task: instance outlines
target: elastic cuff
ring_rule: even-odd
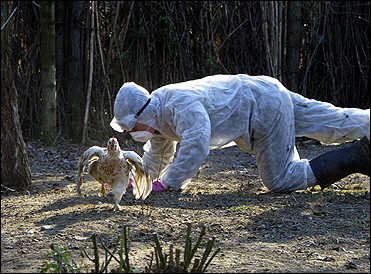
[[[317,181],[311,168],[310,165],[308,165],[307,170],[307,188],[310,188],[315,186],[316,184],[317,186]]]

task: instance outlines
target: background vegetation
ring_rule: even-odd
[[[151,91],[165,84],[189,80],[219,73],[235,74],[239,73],[271,75],[278,78],[290,89],[311,98],[330,102],[340,106],[369,108],[370,19],[370,1],[364,1],[98,1],[55,1],[54,10],[55,14],[56,112],[57,136],[80,142],[84,139],[106,140],[108,135],[114,132],[108,125],[113,116],[113,103],[117,92],[124,82],[134,81]],[[40,138],[42,98],[41,81],[41,50],[40,37],[42,16],[39,2],[34,1],[15,1],[12,8],[17,10],[13,16],[14,24],[12,39],[14,75],[19,97],[19,116],[24,139]]]

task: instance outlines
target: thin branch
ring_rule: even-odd
[[[108,84],[108,76],[106,72],[104,61],[103,53],[100,36],[100,25],[99,20],[98,7],[96,10],[96,21],[97,27],[96,25],[97,33],[97,38],[99,49],[102,64],[102,68],[104,76],[104,81],[107,91],[109,103],[109,109],[110,111],[109,116],[111,117],[113,113],[112,110],[112,106],[111,93]]]
[[[2,184],[1,183],[1,187],[5,189],[6,190],[14,192],[15,192],[17,191],[13,189],[5,186]]]
[[[86,103],[85,112],[84,123],[83,128],[82,143],[84,143],[87,137],[87,127],[89,112],[91,97],[92,83],[93,79],[94,55],[94,17],[96,1],[92,1],[91,22],[91,30],[92,30],[91,34],[90,47],[90,54],[89,59],[90,57],[89,74],[89,79],[88,86]]]
[[[1,28],[1,31],[3,31],[3,30],[8,23],[15,13],[17,11],[18,7],[15,7],[15,8],[9,17],[6,21]]]

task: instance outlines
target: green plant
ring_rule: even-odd
[[[50,262],[46,262],[44,267],[41,267],[40,270],[41,273],[81,273],[81,270],[74,265],[70,258],[70,254],[66,252],[66,248],[64,247],[56,247],[53,243],[49,246],[52,250],[45,255],[46,260],[51,258],[53,261],[49,263]]]
[[[202,254],[201,259],[195,258],[191,270],[192,258],[195,256],[196,252],[200,245],[205,234],[206,229],[204,225],[202,226],[200,234],[194,246],[192,248],[192,240],[190,236],[191,232],[191,223],[187,223],[187,232],[185,240],[184,257],[183,261],[180,261],[180,250],[178,249],[175,250],[175,259],[174,254],[173,245],[170,245],[169,254],[163,253],[159,240],[156,233],[153,234],[156,265],[152,265],[153,257],[153,253],[149,266],[145,268],[145,273],[204,273],[210,263],[216,255],[221,250],[218,247],[215,252],[210,256],[212,247],[213,247],[215,241],[215,237],[210,238],[207,243],[204,251]]]
[[[94,273],[108,273],[108,266],[113,258],[115,260],[119,263],[119,267],[117,270],[118,273],[134,273],[139,271],[134,269],[130,266],[129,255],[129,248],[128,231],[126,226],[124,226],[111,252],[107,246],[107,243],[103,243],[101,240],[101,245],[105,252],[105,261],[100,265],[100,260],[98,246],[98,240],[96,234],[92,235],[93,246],[94,254],[94,258],[87,253],[83,247],[82,249],[83,253],[93,262],[95,266]],[[115,254],[119,248],[119,259]]]
[[[144,272],[135,269],[130,265],[129,256],[129,240],[127,227],[123,226],[121,233],[117,238],[112,250],[109,250],[107,242],[100,241],[96,234],[92,234],[93,250],[93,256],[89,255],[83,247],[82,250],[86,257],[94,263],[94,273],[108,273],[108,266],[113,258],[120,266],[116,269],[111,269],[111,272],[120,273],[204,273],[212,260],[220,250],[218,247],[211,256],[211,251],[215,241],[215,236],[207,241],[204,252],[200,256],[200,258],[195,258],[192,266],[192,260],[195,256],[198,249],[206,233],[206,229],[203,224],[200,234],[195,244],[192,247],[191,230],[191,223],[188,223],[185,241],[183,262],[181,259],[181,253],[180,249],[175,249],[175,255],[173,245],[170,245],[169,254],[164,253],[156,233],[153,234],[154,246],[154,252],[148,266],[145,268]],[[52,251],[45,256],[53,259],[53,263],[46,263],[44,267],[40,269],[42,274],[50,271],[53,273],[81,273],[81,270],[74,265],[70,260],[70,254],[66,253],[64,247],[58,248],[51,244]],[[103,247],[105,254],[105,260],[101,263],[99,252],[99,246]],[[155,257],[155,264],[152,264],[154,255]]]

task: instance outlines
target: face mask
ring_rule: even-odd
[[[147,142],[149,140],[153,137],[153,134],[151,132],[147,131],[137,131],[135,132],[130,132],[131,137],[136,141],[141,142]]]

